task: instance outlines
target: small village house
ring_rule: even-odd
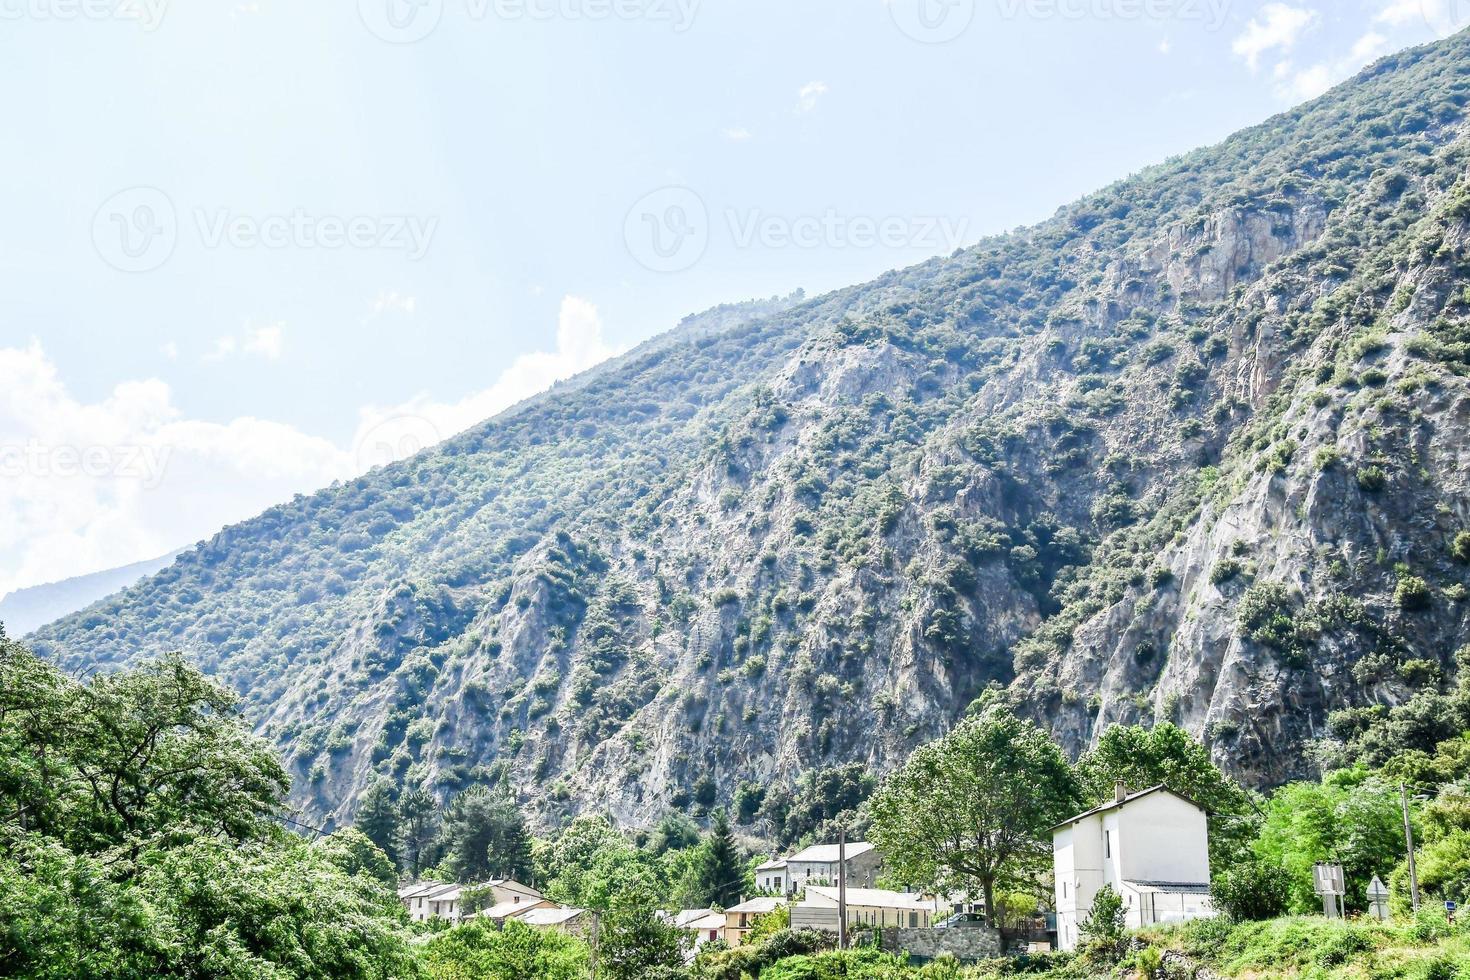
[[[850,930],[863,927],[928,928],[948,914],[952,903],[934,896],[877,889],[849,887],[846,891],[847,926]],[[814,929],[837,933],[839,926],[839,889],[835,887],[810,885],[805,889],[805,899],[791,909],[791,928],[796,929]]]
[[[708,943],[722,939],[727,920],[724,913],[707,908],[701,909],[683,910],[674,914],[669,920],[676,927],[690,934],[692,938],[690,957]]]
[[[1209,898],[1210,880],[1207,814],[1195,803],[1161,785],[1131,794],[1120,783],[1112,801],[1071,818],[1053,829],[1058,945],[1063,950],[1076,950],[1080,926],[1089,917],[1096,894],[1108,884],[1123,897],[1129,929],[1214,916]]]
[[[788,894],[787,885],[789,880],[787,872],[787,859],[781,858],[761,864],[755,869],[754,874],[757,889],[766,893],[782,895]]]
[[[881,856],[870,842],[849,842],[845,849],[845,867],[839,863],[839,844],[816,844],[786,858],[784,871],[779,873],[785,878],[785,889],[776,888],[762,889],[789,895],[798,894],[809,885],[828,886],[837,885],[844,876],[849,887],[871,887],[875,885],[882,868]],[[766,875],[773,881],[778,873],[773,870]],[[756,882],[759,886],[761,874],[758,870]]]
[[[427,882],[408,885],[398,889],[397,894],[413,920],[421,922],[434,917],[455,923],[465,918],[464,901],[466,893],[479,892],[490,908],[506,904],[545,902],[539,891],[512,879],[497,879],[477,885],[462,885]]]
[[[583,909],[555,906],[548,903],[530,908],[516,915],[513,920],[539,931],[555,931],[578,937],[585,937],[590,930],[590,913]]]
[[[762,897],[746,900],[724,911],[723,938],[732,949],[741,945],[759,917],[773,912],[785,906],[787,901],[781,898]]]
[[[500,926],[511,919],[520,918],[525,914],[535,910],[556,908],[555,904],[546,900],[515,895],[510,900],[498,903],[479,912],[466,915],[462,918],[478,918]]]

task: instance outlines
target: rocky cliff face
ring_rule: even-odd
[[[318,820],[349,818],[358,792],[380,774],[449,794],[476,782],[510,781],[547,822],[590,807],[631,823],[736,797],[775,799],[803,771],[858,760],[880,773],[947,728],[987,684],[1006,684],[1076,752],[1110,723],[1174,720],[1208,739],[1219,762],[1259,785],[1311,772],[1321,752],[1367,751],[1384,724],[1406,740],[1432,740],[1470,613],[1456,538],[1469,525],[1470,211],[1464,107],[1470,95],[1470,36],[1387,60],[1313,105],[1093,195],[1040,226],[838,294],[716,310],[617,362],[418,457],[232,527],[148,582],[39,634],[38,648],[67,662],[115,662],[180,646],[247,694],[250,712],[293,761],[298,803]]]

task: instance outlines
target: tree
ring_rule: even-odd
[[[1211,867],[1218,871],[1231,866],[1248,849],[1260,816],[1250,795],[1212,763],[1208,749],[1182,729],[1172,724],[1162,724],[1153,728],[1112,726],[1105,730],[1094,749],[1083,756],[1076,768],[1089,804],[1098,805],[1112,799],[1118,781],[1136,791],[1161,784],[1195,802],[1210,815]]]
[[[651,901],[635,893],[628,893],[603,917],[596,954],[599,965],[608,980],[642,980],[656,969],[682,967],[688,940],[688,934],[665,920]]]
[[[665,884],[656,859],[635,847],[603,817],[584,815],[573,820],[566,830],[552,840],[536,842],[535,863],[546,896],[562,903],[583,908],[606,910],[611,907],[614,896],[626,894],[659,894]]]
[[[701,875],[703,890],[703,904],[725,908],[738,903],[744,886],[745,871],[733,838],[727,811],[722,809],[716,811],[712,827],[701,847]]]
[[[370,786],[359,800],[355,826],[390,858],[396,867],[399,857],[397,848],[398,828],[398,811],[394,788],[386,779],[379,779]]]
[[[446,814],[442,834],[448,866],[458,881],[469,881],[490,878],[529,878],[532,872],[530,837],[523,818],[508,790],[492,791],[479,786],[460,794],[452,801]]]
[[[347,874],[365,876],[389,888],[393,888],[397,882],[396,867],[384,852],[364,834],[356,829],[344,829],[329,835],[316,843],[317,849],[337,868]]]
[[[1221,914],[1237,922],[1254,921],[1265,921],[1283,916],[1288,912],[1291,878],[1284,868],[1259,860],[1247,859],[1212,875],[1211,894],[1214,904]]]
[[[1330,773],[1319,783],[1294,783],[1279,789],[1267,803],[1265,818],[1253,850],[1262,862],[1284,868],[1290,877],[1290,910],[1296,913],[1308,913],[1321,907],[1313,888],[1313,864],[1331,860],[1344,865],[1348,894],[1345,901],[1349,909],[1366,910],[1366,889],[1373,876],[1390,872],[1404,853],[1404,835],[1398,790],[1359,768]]]
[[[1089,914],[1079,926],[1079,933],[1089,955],[1101,959],[1113,960],[1121,956],[1126,938],[1126,912],[1121,895],[1110,885],[1104,885],[1094,896]]]
[[[403,794],[398,804],[398,848],[402,865],[415,879],[433,862],[429,859],[438,835],[439,813],[437,802],[427,790],[421,788]]]
[[[581,941],[554,930],[540,931],[513,920],[500,929],[479,921],[437,934],[424,945],[422,959],[432,980],[582,980],[587,974],[589,948]]]
[[[1057,745],[1036,725],[1019,720],[1003,705],[991,700],[944,738],[917,749],[903,768],[889,777],[867,804],[872,821],[869,837],[886,858],[890,875],[908,884],[935,888],[947,893],[979,891],[985,899],[987,922],[993,926],[996,888],[1021,889],[1051,862],[1050,827],[1081,809],[1081,790],[1076,778]]]

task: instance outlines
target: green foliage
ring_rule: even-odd
[[[722,809],[717,810],[709,833],[702,845],[700,865],[702,905],[724,908],[737,904],[745,887],[745,873],[742,860],[733,838],[727,812]]]
[[[513,797],[504,789],[492,790],[476,787],[462,793],[452,801],[446,813],[442,831],[446,865],[458,881],[467,882],[496,878],[529,880],[533,874],[530,833]]]
[[[1253,585],[1242,597],[1238,610],[1238,624],[1242,635],[1277,652],[1289,666],[1305,666],[1308,651],[1315,638],[1316,624],[1303,610],[1299,598],[1285,585],[1276,581]]]
[[[1111,799],[1119,781],[1135,792],[1161,784],[1193,801],[1210,815],[1211,864],[1217,871],[1234,864],[1254,833],[1255,806],[1249,794],[1213,764],[1208,748],[1174,724],[1166,723],[1150,728],[1112,725],[1101,734],[1095,747],[1080,759],[1076,771],[1089,805],[1097,805]]]
[[[689,937],[685,931],[674,926],[661,917],[650,896],[628,892],[603,918],[603,924],[599,935],[598,960],[604,975],[611,980],[643,980],[659,968],[678,968],[682,966]]]
[[[915,751],[903,768],[889,777],[866,805],[873,822],[868,837],[884,855],[889,876],[905,883],[936,888],[943,892],[971,891],[983,894],[993,915],[996,890],[1023,887],[1051,857],[1049,828],[1078,809],[1081,799],[1080,785],[1056,744],[1035,725],[1021,721],[1001,704],[991,703],[958,724],[950,734]]]
[[[1221,914],[1237,922],[1269,920],[1287,914],[1292,881],[1285,868],[1247,857],[1231,866],[1212,873],[1211,893],[1214,904]]]
[[[1405,846],[1398,790],[1363,770],[1349,770],[1330,774],[1319,783],[1294,783],[1279,789],[1269,800],[1255,851],[1261,863],[1285,869],[1290,878],[1290,910],[1303,914],[1321,906],[1313,890],[1312,868],[1316,862],[1333,861],[1343,863],[1348,891],[1346,906],[1361,911],[1367,908],[1366,889],[1374,875],[1386,877],[1400,860]]]
[[[116,978],[406,978],[420,975],[403,933],[403,912],[390,887],[394,875],[385,855],[363,835],[349,830],[312,845],[275,824],[287,783],[272,755],[238,720],[233,697],[176,656],[78,684],[0,635],[0,904],[0,973],[10,976]]]
[[[1411,575],[1402,575],[1399,579],[1395,590],[1394,601],[1404,611],[1421,611],[1429,608],[1432,602],[1433,593],[1431,587],[1421,578]]]
[[[422,958],[428,976],[434,980],[585,980],[591,955],[585,942],[556,931],[540,931],[511,920],[502,929],[475,922],[437,933],[424,944]]]
[[[1455,537],[1451,545],[1450,552],[1453,558],[1461,564],[1470,564],[1470,531],[1461,531]]]
[[[1083,948],[1089,958],[1110,962],[1119,958],[1127,935],[1126,924],[1126,912],[1122,896],[1110,885],[1104,885],[1094,896],[1089,914],[1078,926]]]

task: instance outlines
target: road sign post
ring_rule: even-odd
[[[1323,897],[1324,913],[1327,918],[1343,918],[1341,899],[1345,892],[1345,876],[1342,864],[1319,862],[1314,867],[1314,886],[1316,893]]]
[[[1388,905],[1389,891],[1378,876],[1375,876],[1369,886],[1367,892],[1367,896],[1370,906],[1370,912],[1377,921],[1386,921],[1389,916]]]

